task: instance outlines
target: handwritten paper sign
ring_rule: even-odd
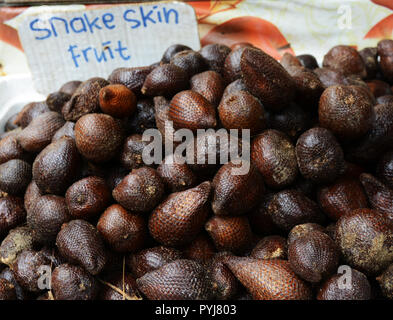
[[[165,49],[169,46],[176,43],[184,44],[195,50],[200,48],[196,17],[193,8],[185,3],[173,2],[161,2],[146,4],[133,4],[103,7],[95,9],[77,8],[70,6],[70,10],[64,10],[64,6],[55,6],[52,11],[47,8],[44,12],[27,15],[20,24],[18,30],[23,47],[27,55],[28,61],[33,77],[34,85],[37,91],[46,94],[57,90],[63,83],[73,80],[83,80],[97,76],[107,78],[113,69],[120,67],[129,67],[149,65],[160,60]]]

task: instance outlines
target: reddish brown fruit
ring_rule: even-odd
[[[288,251],[288,260],[293,271],[302,278],[307,281],[313,283],[317,283],[335,272],[336,268],[338,267],[340,255],[338,248],[332,239],[324,233],[317,231],[312,231],[296,239],[289,244]]]
[[[23,251],[18,255],[16,260],[12,263],[11,269],[14,275],[17,282],[26,290],[32,292],[40,292],[42,289],[39,288],[39,286],[41,274],[39,270],[41,266],[50,266],[50,261],[40,252],[29,249]]]
[[[75,81],[71,81],[67,82],[60,87],[59,92],[63,92],[70,95],[73,95],[82,82],[77,80],[73,80]]]
[[[51,284],[51,289],[55,300],[93,300],[97,296],[99,289],[99,285],[98,281],[81,267],[65,263],[55,268],[52,273]]]
[[[171,59],[176,53],[187,50],[192,50],[189,47],[181,44],[176,44],[169,46],[164,53],[162,58],[161,61],[161,62],[165,64],[170,62]]]
[[[55,112],[47,112],[40,115],[33,119],[29,125],[18,134],[17,138],[20,144],[24,150],[31,152],[39,152],[47,146],[51,142],[52,138],[58,129],[59,129],[64,125],[64,121],[61,116],[61,115]]]
[[[135,115],[129,120],[128,126],[129,132],[141,134],[147,129],[156,127],[155,122],[155,116],[153,99],[148,98],[144,99],[139,99],[137,103],[137,110]]]
[[[324,56],[323,63],[323,67],[329,68],[340,72],[347,76],[354,74],[358,75],[363,78],[366,76],[366,69],[363,60],[357,51],[357,50],[349,46],[339,45],[329,50],[329,52]]]
[[[241,48],[232,49],[232,50],[226,57],[223,68],[223,75],[226,82],[229,83],[241,78],[241,71],[240,62],[241,56],[245,49],[245,47],[239,47]]]
[[[48,107],[51,111],[59,112],[60,113],[65,103],[70,100],[71,96],[72,95],[59,91],[49,94],[46,100],[46,103]]]
[[[26,226],[22,226],[14,229],[10,230],[9,234],[5,237],[1,244],[0,249],[0,261],[4,264],[8,265],[12,265],[15,260],[21,251],[33,248],[33,233],[31,229]]]
[[[123,167],[129,170],[136,169],[146,165],[143,160],[142,156],[144,148],[151,142],[149,141],[143,141],[142,135],[138,134],[134,134],[128,137],[127,137],[123,144],[123,147],[120,156],[120,161]]]
[[[169,118],[169,114],[170,104],[166,98],[161,96],[156,96],[158,97],[154,97],[154,101],[155,119],[156,126],[160,133],[162,137],[164,144],[173,143],[176,145],[176,142],[174,142],[174,136],[175,130]]]
[[[28,126],[32,120],[39,116],[40,115],[49,111],[50,111],[45,101],[41,101],[43,102],[33,102],[26,105],[23,108],[18,114],[15,120],[15,124],[18,126],[22,127],[22,129]]]
[[[111,192],[104,179],[94,176],[90,176],[76,182],[69,187],[65,195],[67,206],[72,217],[78,219],[85,219],[87,220],[103,212],[110,202],[111,198]]]
[[[274,234],[279,232],[278,227],[274,223],[271,216],[268,212],[268,206],[274,195],[274,193],[265,193],[261,198],[261,202],[259,206],[254,210],[248,214],[249,221],[252,229],[256,234],[261,235],[269,235]]]
[[[66,103],[62,109],[62,115],[66,121],[71,121],[76,122],[80,118],[85,115],[91,113],[95,113],[99,111],[99,93],[101,89],[109,84],[109,82],[102,78],[96,77],[88,80],[80,84],[76,90],[73,94],[70,100]]]
[[[56,132],[53,136],[51,141],[54,142],[60,139],[64,136],[67,136],[73,139],[75,139],[74,131],[75,123],[70,121],[68,121],[59,129]]]
[[[144,66],[146,67],[122,68],[118,68],[112,71],[107,80],[112,84],[120,84],[126,86],[130,90],[136,95],[141,95],[141,89],[145,80],[147,76],[154,68],[150,66]]]
[[[294,182],[297,176],[298,172],[295,150],[294,146],[286,135],[276,130],[269,129],[260,134],[253,140],[251,148],[251,158],[253,162],[258,168],[262,175],[266,184],[270,187],[275,188],[282,188],[291,184]]]
[[[363,88],[356,86],[333,86],[326,89],[321,96],[319,104],[319,121],[321,126],[331,130],[335,135],[342,139],[351,140],[359,138],[365,134],[372,128],[373,114],[373,102],[368,92],[366,92]]]
[[[217,72],[213,71],[206,71],[195,75],[190,79],[191,90],[200,94],[214,106],[218,106],[224,90],[224,83],[222,78]]]
[[[250,129],[252,135],[256,134],[264,129],[266,125],[265,113],[262,105],[257,98],[245,91],[238,91],[225,97],[221,102],[218,108],[218,112],[221,123],[227,129]]]
[[[114,157],[122,142],[123,136],[123,131],[118,121],[108,115],[102,114],[89,114],[80,118],[75,125],[75,139],[78,150],[87,159],[94,162],[105,162]]]
[[[393,151],[389,151],[391,152],[388,152],[380,158],[378,162],[376,172],[377,170],[377,176],[388,186],[392,189],[393,189]]]
[[[109,187],[111,191],[120,183],[129,172],[129,170],[125,169],[126,168],[119,166],[115,166],[117,167],[112,167],[108,170],[105,178],[107,186]]]
[[[239,281],[243,284],[256,300],[310,300],[312,297],[312,292],[308,285],[302,280],[290,269],[289,262],[281,259],[265,260],[254,259],[245,257],[228,257],[225,263],[230,269]]]
[[[38,243],[52,243],[55,239],[63,223],[68,222],[71,218],[66,205],[65,198],[53,195],[47,195],[39,198],[28,214],[27,217],[27,224],[33,231],[34,241]]]
[[[164,185],[162,180],[155,169],[145,167],[134,170],[123,179],[116,187],[113,191],[112,194],[116,201],[129,210],[135,212],[148,212],[155,208],[161,200],[164,194]]]
[[[164,64],[166,65],[159,66],[152,70],[147,76],[142,87],[141,92],[146,95],[151,96],[163,96],[170,97],[178,92],[187,88],[188,84],[188,77],[187,72],[183,69],[175,65],[171,64]]]
[[[82,220],[73,220],[62,225],[60,232],[57,234],[56,243],[60,253],[68,262],[80,265],[91,274],[96,275],[102,271],[108,259],[107,253],[102,239],[97,229],[92,225],[86,221]]]
[[[309,222],[320,223],[324,222],[324,217],[320,212],[317,204],[302,193],[295,190],[292,189],[281,191],[275,194],[269,204],[268,211],[276,225],[282,229],[288,231],[292,229],[296,225]]]
[[[357,179],[351,179],[343,178],[328,186],[324,186],[318,190],[318,203],[325,214],[332,220],[336,221],[343,215],[347,214],[356,209],[363,208],[367,208],[368,206],[367,198],[361,185]]]
[[[267,236],[260,240],[257,244],[253,249],[250,255],[252,258],[265,260],[272,259],[283,259],[283,260],[287,259],[287,240],[280,236],[272,235],[274,236]]]
[[[131,213],[126,210],[118,204],[114,204],[106,209],[98,221],[97,228],[106,242],[107,242],[113,250],[120,252],[127,252],[140,250],[144,243],[147,233],[146,224],[143,218],[139,215]]]
[[[227,98],[227,96],[231,95],[239,91],[247,91],[247,89],[242,79],[238,79],[228,84],[223,93],[221,101]]]
[[[311,232],[316,231],[327,233],[326,229],[320,225],[315,223],[305,223],[303,224],[299,224],[292,228],[288,235],[287,243],[290,244],[295,240]]]
[[[242,78],[250,92],[261,100],[262,104],[268,108],[276,111],[282,109],[293,100],[295,92],[295,85],[293,79],[288,73],[276,60],[259,49],[249,48],[245,48],[241,55],[240,61]]]
[[[377,48],[375,47],[367,47],[359,51],[359,54],[363,60],[366,69],[367,75],[367,79],[371,79],[375,78],[379,68],[377,52]]]
[[[236,217],[227,217],[213,216],[208,221],[205,226],[206,231],[208,232],[214,243],[218,251],[229,251],[235,253],[242,253],[246,251],[252,245],[251,243],[253,235],[250,226],[248,219],[244,216]]]
[[[121,84],[112,84],[102,88],[99,93],[99,102],[101,110],[105,113],[117,118],[124,118],[132,116],[136,110],[136,104],[137,102],[135,94],[125,86]]]
[[[390,95],[393,93],[389,84],[383,81],[377,79],[373,79],[373,80],[367,82],[367,84],[370,90],[374,96],[376,98],[386,95]]]
[[[214,43],[216,44],[209,44],[204,46],[199,52],[202,56],[207,64],[209,68],[209,69],[221,74],[222,76],[225,60],[226,58],[231,51],[232,50],[228,47],[222,44]]]
[[[192,50],[184,50],[179,52],[172,56],[170,60],[170,64],[175,65],[181,68],[186,71],[188,77],[192,77],[194,75],[203,71],[207,68],[206,62],[200,53]]]
[[[13,228],[21,224],[25,221],[26,216],[26,212],[24,208],[24,204],[22,199],[17,197],[8,196],[0,198],[0,236],[4,236]]]
[[[340,85],[344,85],[345,83],[345,77],[340,71],[336,71],[328,68],[315,68],[317,69],[313,70],[314,72],[319,78],[323,85],[327,88],[331,86]]]
[[[201,264],[195,261],[182,259],[164,265],[160,269],[149,272],[142,277],[136,280],[138,288],[148,299],[153,300],[207,300],[212,298],[213,294],[210,282],[207,276],[207,272]]]
[[[241,215],[253,209],[259,202],[265,190],[262,177],[257,168],[253,165],[243,160],[241,164],[237,164],[233,162],[229,162],[220,168],[214,177],[212,185],[214,190],[213,194],[212,207],[214,213],[218,215]],[[238,171],[242,165],[249,165],[249,170],[244,174],[239,174],[235,172],[236,168]]]
[[[300,172],[304,178],[309,179],[317,183],[324,183],[333,181],[345,170],[344,152],[334,136],[328,129],[318,127],[310,129],[301,135],[297,141],[296,146],[296,156]]]
[[[33,179],[39,188],[41,193],[48,193],[60,195],[63,195],[68,186],[77,178],[80,160],[80,157],[74,139],[66,136],[47,146],[36,158],[33,164]]]
[[[15,159],[28,160],[28,158],[25,152],[15,136],[8,136],[0,140],[0,164],[4,163],[10,160]]]
[[[361,182],[367,195],[371,207],[377,210],[382,213],[393,222],[393,191],[370,174],[363,173],[360,177]]]
[[[172,98],[168,112],[169,120],[173,121],[173,125],[175,129],[187,128],[192,130],[212,128],[216,126],[216,119],[215,110],[211,103],[198,93],[189,90],[181,91]]]
[[[367,300],[371,299],[371,287],[369,282],[366,276],[362,273],[354,269],[350,269],[350,271],[346,271],[344,275],[342,274],[337,274],[333,275],[326,280],[322,285],[317,295],[317,300]],[[345,284],[344,288],[340,288],[340,286],[343,286],[343,281],[342,277],[348,276],[347,272],[351,272],[351,282]]]
[[[368,209],[358,209],[341,217],[336,224],[336,241],[340,248],[343,256],[346,262],[353,267],[367,274],[371,275],[378,274],[389,266],[393,260],[393,222],[384,215],[374,210]]]
[[[196,187],[181,192],[173,193],[156,208],[152,213],[149,219],[149,227],[150,233],[155,240],[167,246],[180,246],[191,242],[201,230],[207,218],[209,202],[208,202],[211,189],[211,182],[204,182]]]
[[[393,300],[393,264],[391,264],[377,279],[382,290],[383,295],[389,299]]]
[[[377,49],[380,60],[380,68],[384,76],[389,82],[393,82],[393,56],[392,52],[393,48],[393,40],[387,39],[380,41],[377,46]]]
[[[288,69],[294,66],[300,67],[302,66],[300,60],[295,56],[287,52],[285,52],[280,61],[280,63],[288,72]]]
[[[209,236],[205,232],[201,232],[188,246],[184,248],[184,252],[185,258],[198,261],[202,263],[206,263],[214,256],[215,252],[215,248]]]
[[[183,256],[182,252],[173,248],[161,246],[145,249],[139,252],[134,254],[130,254],[126,259],[126,263],[128,268],[132,271],[136,278],[140,278],[145,274],[152,271],[160,268],[166,264],[182,258]]]
[[[197,183],[197,177],[186,163],[180,163],[181,158],[178,154],[173,154],[166,157],[158,167],[157,171],[166,185],[172,192],[176,192],[183,191],[192,187]]]
[[[32,172],[30,164],[22,160],[17,159],[13,159],[6,162],[0,165],[0,190],[9,194],[14,195],[23,194],[31,180]]]
[[[119,273],[110,276],[106,281],[105,287],[101,289],[99,296],[99,300],[141,300],[139,292],[138,292],[135,279],[128,273],[122,274],[124,273]]]
[[[5,279],[0,279],[0,300],[16,300],[17,298],[15,286],[9,281]]]

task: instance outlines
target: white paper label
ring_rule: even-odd
[[[46,94],[57,90],[63,83],[73,80],[84,80],[97,76],[107,78],[113,69],[120,67],[130,67],[150,65],[160,60],[166,48],[173,44],[180,43],[188,46],[195,50],[200,50],[200,44],[195,13],[191,6],[181,2],[161,2],[146,4],[133,4],[103,7],[91,9],[69,6],[69,10],[64,10],[64,6],[57,6],[52,9],[46,7],[43,12],[27,15],[19,25],[18,31],[33,77],[34,85],[37,91]]]

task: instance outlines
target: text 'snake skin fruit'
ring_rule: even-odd
[[[142,277],[136,280],[138,288],[148,299],[159,300],[207,300],[212,298],[213,294],[211,287],[211,283],[207,276],[207,273],[203,265],[195,261],[183,259],[180,259],[165,265],[159,269],[146,274]]]
[[[338,221],[336,227],[336,241],[339,246],[345,261],[354,268],[369,275],[374,275],[380,273],[392,263],[393,259],[393,222],[381,213],[377,211],[369,209],[357,209],[348,214],[342,216]]]
[[[149,229],[150,233],[154,239],[164,245],[171,246],[178,246],[186,244],[193,240],[197,234],[201,231],[207,218],[209,206],[209,199],[211,188],[210,182],[204,182],[196,187],[181,192],[173,193],[158,206],[151,214],[149,220]]]
[[[80,265],[91,274],[95,275],[101,272],[107,261],[107,255],[102,238],[96,228],[88,222],[83,220],[73,220],[68,223],[64,223],[56,239],[56,244],[61,255],[70,263],[74,263]]]
[[[307,283],[300,279],[291,269],[288,261],[279,259],[267,260],[262,260],[245,257],[233,257],[229,256],[225,263],[234,274],[239,281],[243,284],[256,300],[308,300],[312,298],[312,293]]]

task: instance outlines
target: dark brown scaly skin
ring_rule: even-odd
[[[15,122],[18,115],[18,113],[14,113],[16,114],[11,115],[8,119],[4,126],[4,131],[7,132],[11,131],[19,127]]]
[[[19,195],[23,194],[31,180],[32,174],[31,165],[25,161],[18,159],[12,159],[0,165],[0,190],[4,191],[10,195]]]
[[[376,103],[379,104],[392,104],[393,102],[393,95],[383,95],[385,96],[381,96],[376,99]]]
[[[93,275],[99,274],[103,269],[108,259],[102,238],[96,228],[85,220],[73,220],[62,225],[60,232],[57,235],[56,244],[61,255],[70,263],[74,263],[82,266],[86,270]]]
[[[251,93],[261,100],[262,104],[266,107],[276,111],[282,109],[293,100],[295,93],[295,84],[292,78],[289,74],[276,60],[259,49],[249,48],[245,48],[241,55],[240,63],[242,79]]]
[[[391,83],[393,82],[393,66],[392,68],[393,60],[393,52],[392,54],[393,46],[393,40],[387,39],[380,41],[377,46],[377,49],[380,60],[379,64],[381,69],[382,73],[387,80]]]
[[[215,215],[209,219],[205,226],[206,231],[208,232],[214,243],[216,248],[220,251],[229,251],[237,254],[240,253],[244,253],[252,245],[251,242],[253,236],[250,225],[248,220],[246,216],[232,217],[223,217]]]
[[[224,81],[219,73],[212,71],[207,71],[194,75],[190,80],[190,88],[191,90],[200,94],[214,106],[217,107],[220,101],[223,94],[224,89],[225,89],[224,85]]]
[[[295,57],[300,61],[301,65],[311,70],[318,68],[318,63],[316,59],[313,55],[307,54],[302,54],[304,55],[299,55]]]
[[[166,65],[159,66],[152,70],[147,76],[142,87],[141,91],[144,95],[151,96],[165,96],[169,98],[178,92],[187,88],[188,86],[188,76],[187,72],[183,69],[175,65],[171,64],[164,64]]]
[[[0,300],[16,300],[17,298],[15,286],[9,281],[3,278],[1,278],[0,281]]]
[[[303,236],[311,232],[316,231],[327,233],[327,230],[322,226],[318,224],[314,223],[306,223],[302,224],[299,224],[293,227],[290,231],[288,235],[287,241],[288,245],[298,238]]]
[[[47,146],[51,142],[52,138],[58,129],[60,129],[65,123],[63,119],[60,114],[52,111],[50,111],[39,115],[30,122],[29,125],[20,132],[17,137],[18,140],[23,149],[29,152],[39,152]]]
[[[154,100],[155,122],[156,126],[160,133],[162,137],[164,144],[173,143],[175,147],[177,142],[174,142],[174,134],[175,130],[172,123],[170,122],[169,115],[170,103],[165,97],[161,96],[157,96],[152,100]]]
[[[97,226],[98,231],[99,231],[104,239],[109,245],[113,249],[118,252],[127,252],[136,251],[142,249],[145,241],[147,230],[145,220],[139,215],[131,213],[126,210],[121,206],[117,204],[114,204],[107,208],[103,213],[99,219]]]
[[[375,210],[369,209],[357,209],[348,214],[342,216],[338,221],[336,225],[336,242],[339,246],[345,262],[360,271],[368,275],[374,275],[383,271],[393,260],[393,222],[384,215]]]
[[[216,118],[215,109],[211,103],[198,93],[190,90],[186,90],[178,93],[172,98],[168,112],[169,120],[173,121],[173,125],[175,129],[187,128],[192,130],[212,128],[216,126],[217,123]]]
[[[202,263],[207,263],[214,255],[216,251],[214,245],[212,241],[206,232],[201,232],[190,244],[183,249],[184,254],[185,258],[192,260],[198,261]]]
[[[6,280],[13,285],[15,292],[15,299],[13,300],[26,300],[28,297],[28,295],[15,279],[14,275],[10,268],[8,267],[7,267],[0,272],[0,278]]]
[[[95,278],[81,267],[66,263],[55,268],[52,273],[51,284],[51,290],[55,300],[94,300],[99,292],[99,283]]]
[[[136,280],[138,288],[148,299],[153,300],[210,300],[213,296],[213,292],[211,288],[211,283],[209,278],[208,280],[207,272],[201,264],[195,261],[183,259],[182,259],[166,264],[159,269],[150,272],[141,277]]]
[[[227,129],[250,129],[252,136],[262,131],[266,126],[266,117],[264,109],[262,105],[256,97],[245,91],[238,91],[234,93],[226,95],[225,99],[222,99],[218,107],[218,114],[222,125]]]
[[[90,176],[80,180],[71,185],[66,191],[65,198],[70,214],[73,218],[80,219],[85,219],[87,220],[102,213],[110,203],[111,199],[111,191],[102,177]]]
[[[80,118],[85,115],[91,113],[95,113],[99,111],[99,91],[104,87],[110,83],[106,80],[98,77],[94,77],[80,84],[76,90],[73,94],[70,100],[63,106],[62,110],[62,114],[65,120],[70,121],[76,122]]]
[[[372,127],[372,123],[374,118],[373,105],[374,104],[368,92],[363,88],[356,86],[333,86],[326,89],[321,96],[319,104],[319,122],[321,126],[331,130],[338,138],[345,140],[353,140],[361,137],[369,131]]]
[[[120,147],[123,139],[123,131],[119,123],[115,119],[108,115],[102,114],[87,114],[78,120],[75,126],[75,139],[78,150],[88,160],[99,163],[109,161],[116,153]]]
[[[380,158],[377,165],[376,172],[377,175],[382,181],[384,183],[388,186],[393,189],[393,151],[389,151],[391,152],[388,152]]]
[[[377,279],[382,290],[384,296],[392,300],[393,298],[393,264],[391,264]]]
[[[372,121],[371,128],[364,137],[363,137],[355,143],[349,145],[346,151],[347,158],[351,161],[363,164],[368,164],[374,162],[378,159],[379,155],[391,148],[393,141],[393,109],[391,104],[380,104],[373,107],[375,116]]]
[[[295,147],[287,136],[281,132],[270,128],[259,135],[253,140],[251,148],[251,157],[252,161],[257,167],[261,173],[267,186],[279,189],[289,185],[293,183],[297,176],[298,170],[295,151]]]
[[[184,245],[191,242],[202,229],[207,217],[209,209],[209,198],[211,190],[211,186],[210,182],[204,182],[196,187],[181,192],[173,193],[158,206],[151,214],[149,220],[149,230],[152,237],[161,244],[168,246],[177,246]]]
[[[319,188],[317,197],[318,199],[318,203],[325,214],[332,220],[336,221],[343,215],[347,214],[356,209],[368,207],[367,197],[362,186],[358,180],[359,179],[347,178],[340,178],[332,184]]]
[[[24,222],[26,217],[26,212],[24,208],[24,203],[22,198],[11,196],[8,196],[0,198],[0,236],[6,236],[10,230],[16,227]]]
[[[14,159],[29,160],[29,158],[25,151],[24,151],[22,147],[15,136],[8,136],[0,140],[0,164],[4,163],[10,160]]]
[[[250,257],[257,259],[261,259],[265,260],[270,259],[280,259],[287,260],[287,240],[283,237],[274,235],[272,236],[267,236],[261,239],[253,249],[251,252]]]
[[[379,69],[378,59],[377,52],[377,48],[375,47],[367,47],[359,51],[359,54],[363,60],[366,70],[367,75],[367,79],[374,79]]]
[[[33,166],[33,179],[42,193],[48,193],[52,194],[63,195],[69,185],[77,178],[78,172],[78,167],[80,163],[80,157],[74,139],[67,136],[65,136],[55,142],[51,143],[43,150],[40,153],[35,159]]]
[[[393,93],[389,84],[383,81],[376,79],[366,82],[371,92],[374,96],[376,98],[380,97],[381,96],[390,95]]]
[[[132,272],[135,277],[138,278],[142,277],[145,274],[152,271],[160,268],[164,265],[179,259],[183,259],[183,253],[176,249],[169,247],[161,246],[157,246],[159,247],[147,248],[142,250],[137,253],[132,253],[126,257],[126,262],[127,266]]]
[[[33,237],[35,242],[43,244],[46,243],[52,244],[61,228],[62,224],[69,221],[71,218],[64,198],[56,195],[46,195],[37,199],[36,203],[29,212],[27,216],[27,224],[33,231]]]
[[[159,203],[161,201],[164,194],[164,183],[156,170],[148,167],[144,167],[137,169],[135,169],[120,182],[113,191],[112,194],[116,201],[128,210],[136,212],[148,212],[155,208]]]
[[[222,44],[214,43],[216,44],[209,44],[204,46],[199,52],[201,54],[209,68],[211,70],[223,75],[223,71],[225,60],[228,55],[231,51],[232,50],[228,47]]]
[[[393,190],[389,188],[373,176],[370,174],[363,173],[360,177],[361,182],[367,195],[371,207],[382,213],[389,219],[393,222]]]
[[[189,47],[181,44],[176,44],[169,46],[164,53],[162,59],[161,58],[161,63],[165,64],[170,62],[171,59],[176,53],[187,50],[192,50]]]
[[[317,68],[313,70],[313,71],[319,78],[323,85],[327,88],[331,86],[340,85],[344,85],[345,83],[345,77],[340,71],[336,71],[328,68]]]
[[[131,117],[135,113],[136,109],[137,98],[133,92],[125,86],[121,84],[111,84],[102,88],[99,93],[99,102],[101,110],[105,113],[117,118],[122,118]]]
[[[204,59],[200,53],[192,50],[185,50],[178,52],[170,58],[170,64],[175,65],[181,68],[186,71],[188,77],[192,77],[194,75],[204,71],[207,67],[206,63]]]
[[[50,266],[50,260],[44,256],[41,252],[35,251],[31,249],[26,249],[19,254],[16,259],[11,266],[11,269],[14,275],[17,282],[26,290],[32,292],[39,292],[43,290],[38,287],[38,281],[41,275],[38,269],[42,266]]]
[[[212,184],[213,189],[212,210],[217,215],[241,215],[253,209],[259,202],[265,190],[262,176],[258,170],[253,164],[249,163],[250,168],[246,174],[237,174],[233,171],[240,167],[240,165],[233,162],[229,162],[220,168],[214,177]],[[244,160],[241,165],[245,165]]]
[[[236,277],[247,289],[255,300],[310,300],[312,297],[312,292],[308,285],[295,274],[290,268],[288,261],[279,259],[267,260],[262,260],[245,257],[234,257],[229,256],[226,260],[225,264],[229,267]]]
[[[114,274],[108,277],[109,278],[104,280],[111,285],[104,284],[102,288],[98,297],[99,300],[141,300],[140,295],[137,288],[136,282],[134,278],[131,274],[127,273],[123,274],[124,273],[117,273],[119,274]],[[118,290],[114,290],[111,286],[113,286]]]
[[[154,68],[150,66],[146,66],[144,67],[138,67],[128,68],[124,67],[113,70],[111,74],[109,75],[108,80],[111,84],[121,84],[125,86],[130,90],[137,96],[141,96],[142,95],[140,91],[147,76]]]
[[[67,136],[73,139],[75,139],[74,131],[75,123],[70,121],[67,121],[61,128],[56,131],[52,138],[52,142],[54,142],[60,139],[64,136]]]
[[[300,67],[302,66],[300,60],[295,56],[287,52],[285,53],[284,53],[280,61],[279,61],[282,66],[288,71],[291,67]]]
[[[82,85],[82,81],[76,80],[72,80],[74,81],[70,81],[63,84],[58,91],[61,92],[71,95],[75,94],[74,93],[80,85],[81,83]]]
[[[350,46],[338,45],[329,50],[329,52],[324,56],[323,63],[323,67],[338,71],[342,73],[346,76],[354,74],[361,76],[363,79],[366,75],[366,70],[365,65],[362,58],[356,50]]]
[[[224,91],[222,96],[222,100],[226,99],[226,97],[235,93],[239,91],[247,91],[247,89],[242,79],[238,79],[234,81],[227,85]]]
[[[60,91],[59,91],[49,94],[46,100],[46,103],[48,107],[51,111],[59,112],[60,113],[65,103],[69,101],[71,97],[71,95],[67,93]]]
[[[139,99],[137,103],[137,110],[133,116],[130,120],[129,125],[129,130],[134,133],[141,134],[147,129],[154,128],[155,126],[155,122],[154,105],[153,100],[149,98],[150,99]]]
[[[342,172],[345,167],[344,156],[344,152],[334,136],[330,131],[324,128],[317,127],[308,130],[299,137],[296,144],[296,156],[300,172],[304,178],[309,179],[317,183],[333,182]]]
[[[196,185],[197,181],[197,177],[186,163],[179,163],[180,156],[173,154],[165,157],[161,164],[158,166],[157,171],[167,187],[173,192],[183,191],[192,187]]]
[[[38,187],[34,181],[31,181],[26,190],[24,197],[24,206],[27,213],[29,213],[32,208],[41,196],[43,195]]]
[[[129,172],[130,171],[121,166],[115,166],[117,167],[112,167],[106,172],[105,179],[107,186],[111,189],[111,193],[115,187],[120,183]]]
[[[143,141],[141,134],[133,134],[125,139],[120,156],[120,161],[122,166],[130,170],[136,169],[146,165],[143,160],[142,156],[143,150],[150,142],[148,141]]]
[[[288,231],[292,229],[296,225],[309,222],[318,223],[324,223],[325,218],[319,209],[316,203],[307,197],[302,192],[291,189],[281,191],[275,194],[269,204],[268,211],[276,225],[282,229]]]
[[[317,296],[317,300],[367,300],[371,299],[371,287],[369,282],[366,276],[362,273],[352,268],[350,269],[351,282],[347,283],[345,288],[340,288],[340,285],[344,282],[342,278],[343,274],[335,274],[330,277],[323,283],[319,289]],[[348,274],[344,274],[344,276],[348,276]]]
[[[233,50],[226,56],[223,67],[223,75],[226,82],[229,83],[241,78],[241,68],[240,64],[241,56],[245,49],[246,48],[239,48],[235,49],[231,49]]]
[[[33,247],[33,231],[27,226],[20,226],[10,230],[9,234],[5,237],[1,243],[0,248],[0,261],[4,264],[11,266],[18,256],[23,250],[32,249]]]
[[[275,225],[270,214],[268,212],[268,207],[271,200],[273,199],[274,193],[266,193],[261,197],[261,201],[258,207],[251,211],[248,215],[249,221],[253,232],[259,235],[270,235],[279,233],[279,228]]]
[[[302,278],[307,281],[313,283],[317,283],[333,273],[336,269],[338,267],[340,255],[339,250],[334,241],[327,234],[317,231],[312,231],[296,239],[289,244],[288,251],[288,260],[293,271]]]
[[[23,129],[28,126],[33,119],[46,112],[50,111],[49,107],[48,106],[45,101],[41,101],[43,102],[32,102],[24,106],[24,107],[18,114],[15,120],[15,124]]]

